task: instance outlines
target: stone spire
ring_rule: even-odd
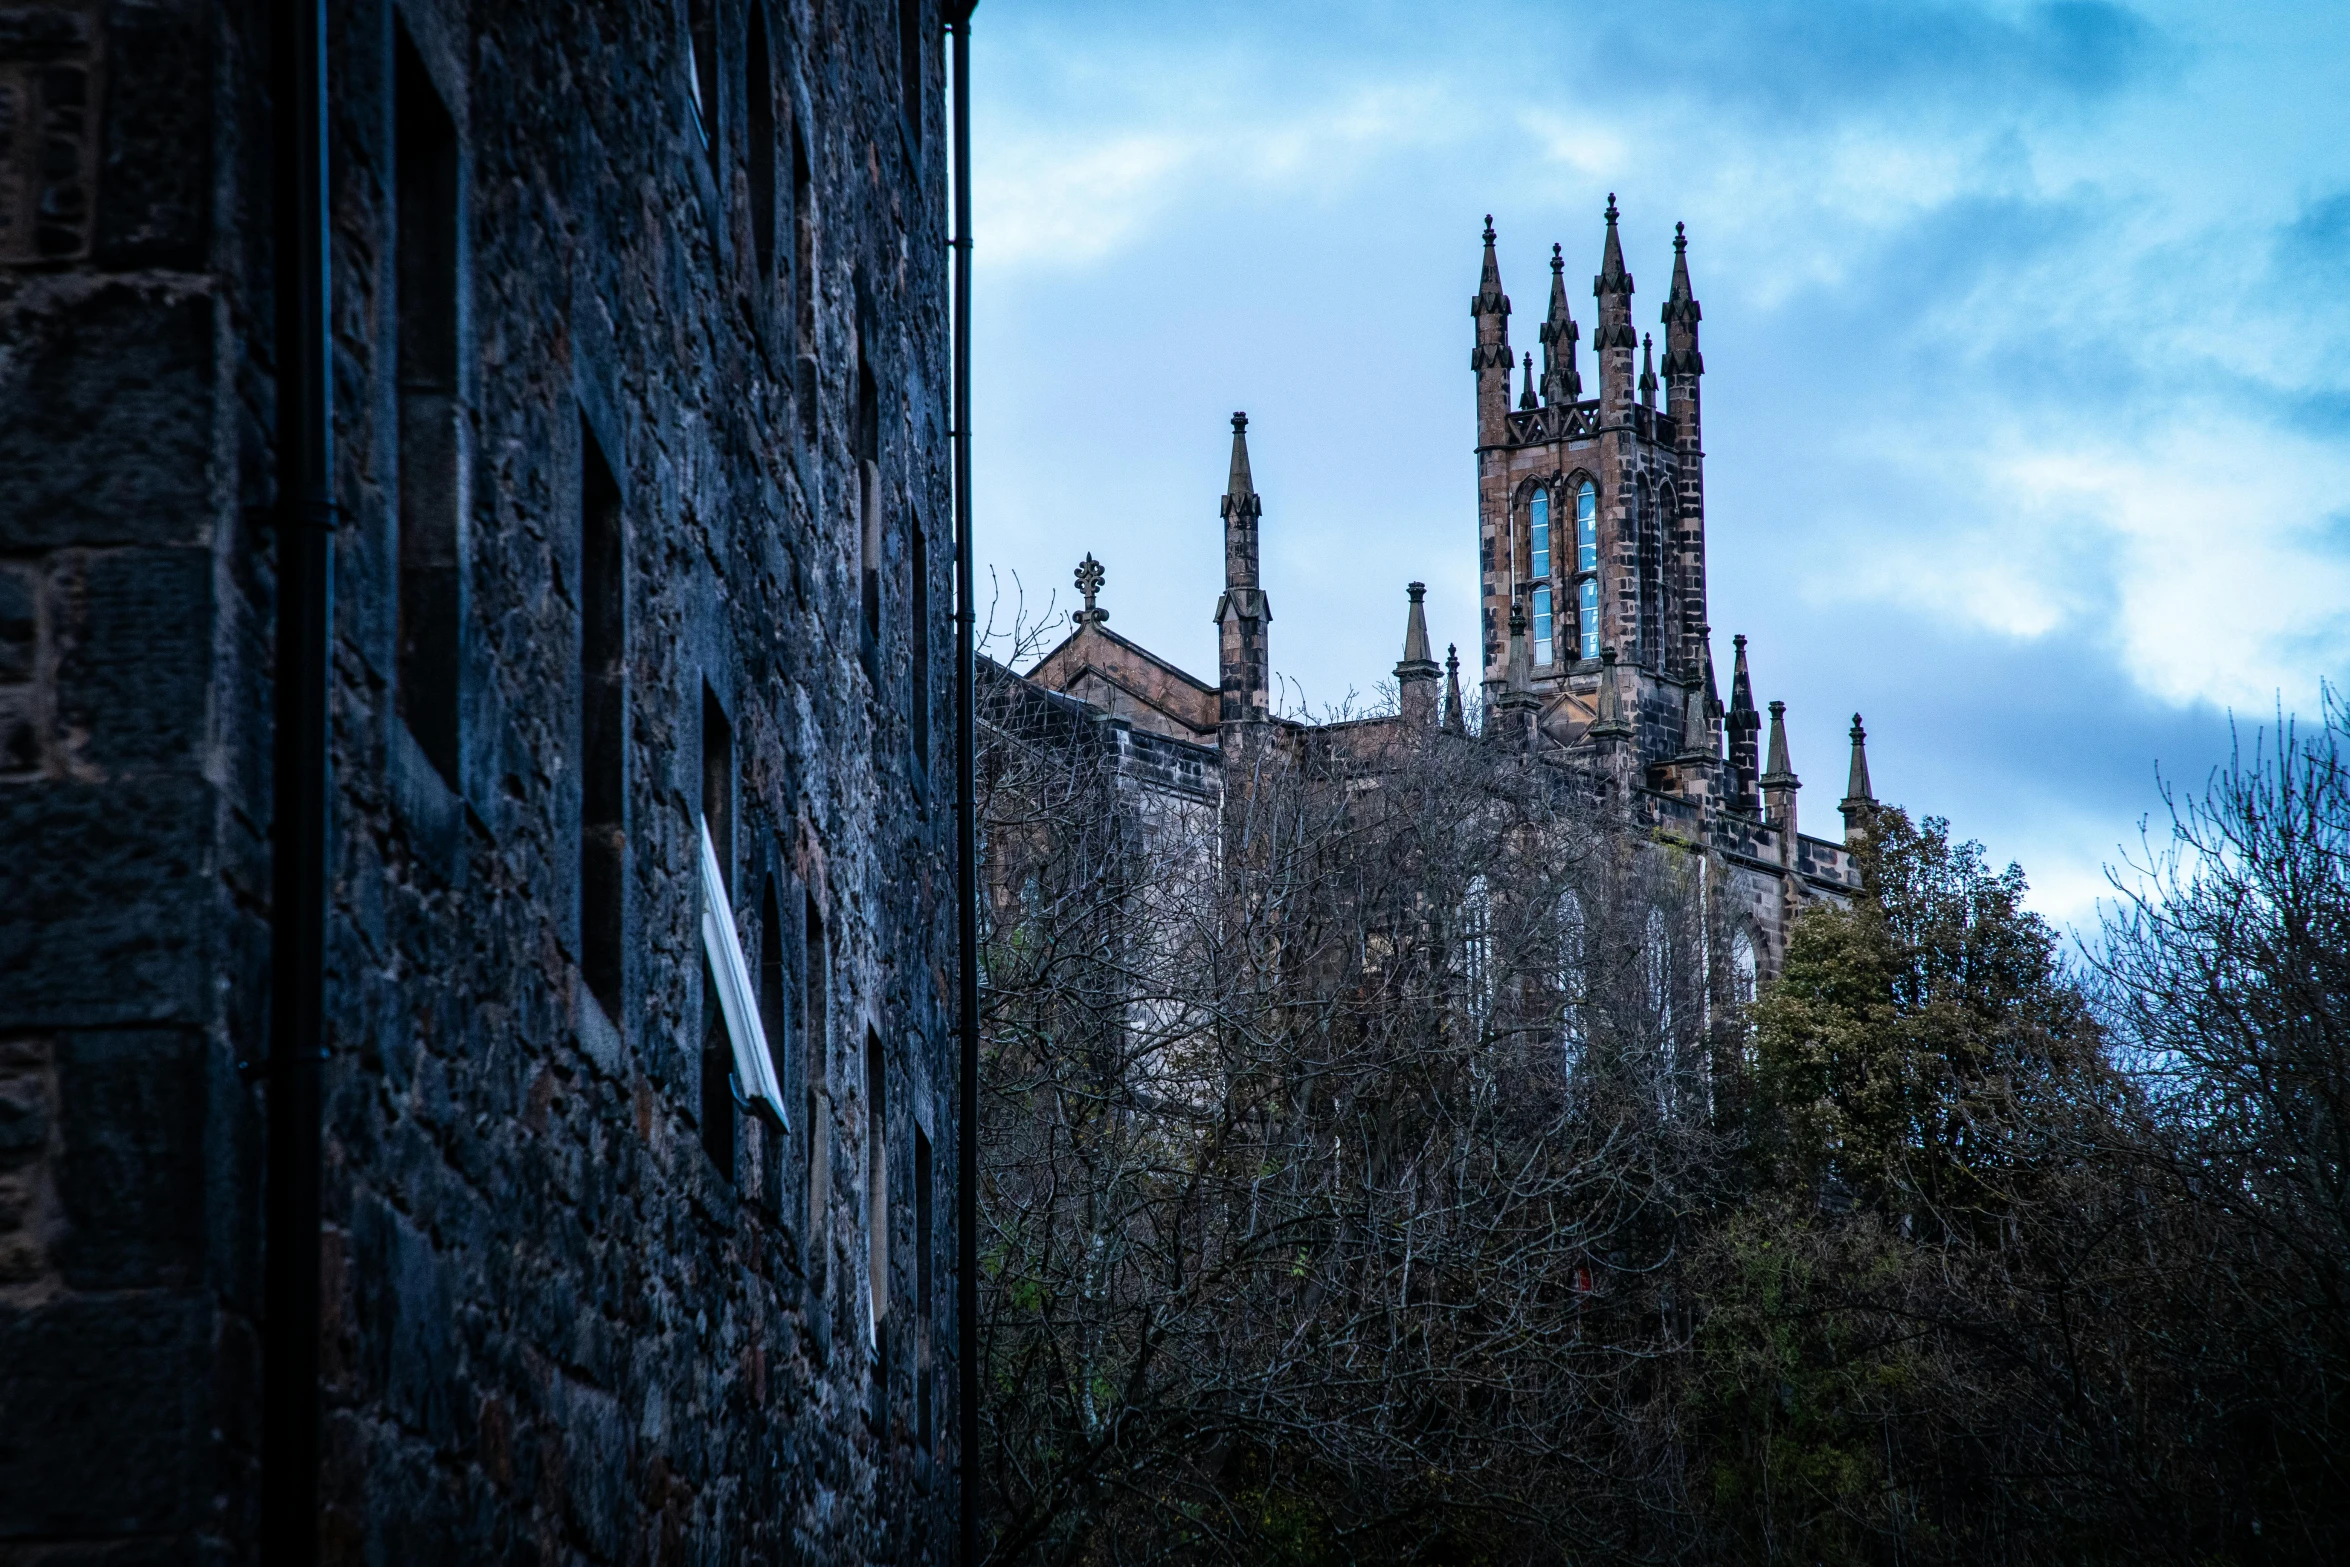
[[[1674,443],[1678,458],[1678,500],[1685,530],[1690,521],[1696,522],[1696,550],[1684,554],[1683,626],[1667,629],[1686,643],[1704,616],[1705,592],[1703,446],[1699,384],[1704,368],[1698,343],[1701,312],[1690,285],[1686,256],[1687,242],[1684,226],[1677,223],[1672,281],[1662,317],[1667,343],[1662,369],[1667,395],[1667,408],[1674,420]]]
[[[1527,353],[1523,356],[1524,364],[1524,374],[1523,389],[1518,406],[1523,411],[1531,411],[1539,408],[1540,402],[1535,385],[1531,354]]]
[[[1662,372],[1672,389],[1672,407],[1679,412],[1684,380],[1690,394],[1694,396],[1696,379],[1703,374],[1704,366],[1698,343],[1698,325],[1701,318],[1700,304],[1693,295],[1687,266],[1685,225],[1676,223],[1675,258],[1668,299],[1663,308],[1661,320],[1667,331],[1667,351]]]
[[[1237,411],[1232,417],[1233,442],[1227,489],[1220,506],[1225,532],[1226,585],[1213,616],[1220,628],[1220,721],[1228,733],[1234,724],[1264,722],[1269,715],[1269,603],[1259,584],[1259,528],[1262,501],[1253,488],[1246,437],[1247,415]]]
[[[1642,338],[1642,367],[1638,385],[1642,406],[1654,410],[1659,384],[1653,361],[1653,336],[1645,333]]]
[[[1784,725],[1785,702],[1775,700],[1769,703],[1769,735],[1766,765],[1760,780],[1766,817],[1783,835],[1782,858],[1791,863],[1793,844],[1798,832],[1796,798],[1801,783],[1791,769]]]
[[[1547,404],[1570,404],[1580,399],[1582,388],[1577,362],[1577,346],[1580,330],[1572,315],[1564,278],[1563,248],[1555,243],[1551,262],[1552,280],[1548,315],[1537,336],[1545,352],[1542,399]]]
[[[1595,740],[1616,737],[1628,739],[1633,731],[1623,711],[1620,688],[1617,678],[1618,652],[1612,644],[1602,649],[1602,667],[1598,692],[1597,716],[1586,733]]]
[[[1633,394],[1632,352],[1639,344],[1631,319],[1631,299],[1634,289],[1633,278],[1624,268],[1615,200],[1611,192],[1605,214],[1606,228],[1601,271],[1593,283],[1598,306],[1593,344],[1598,363],[1601,403],[1610,414],[1629,407]]]
[[[1491,704],[1501,717],[1500,732],[1513,743],[1532,746],[1541,701],[1531,688],[1530,640],[1524,599],[1513,598],[1509,617],[1506,673],[1502,688]]]
[[[1734,636],[1734,668],[1731,700],[1725,722],[1732,775],[1731,808],[1751,814],[1757,810],[1757,734],[1761,722],[1753,704],[1744,634]]]
[[[1481,282],[1471,306],[1476,336],[1470,364],[1478,379],[1479,444],[1498,445],[1506,443],[1511,351],[1508,339],[1509,299],[1502,289],[1495,248],[1496,235],[1490,214],[1486,218]]]
[[[1445,664],[1446,680],[1444,711],[1441,727],[1446,734],[1465,735],[1465,710],[1459,678],[1459,662],[1456,645],[1448,645],[1448,656]]]
[[[1851,756],[1846,797],[1840,802],[1839,808],[1846,824],[1845,839],[1848,845],[1856,843],[1865,831],[1877,805],[1872,792],[1865,750],[1866,737],[1861,715],[1855,712],[1850,732]]]
[[[1395,667],[1401,713],[1406,723],[1416,728],[1429,728],[1437,722],[1437,695],[1434,687],[1440,669],[1431,657],[1423,604],[1425,584],[1415,581],[1407,585],[1408,608],[1402,660]]]

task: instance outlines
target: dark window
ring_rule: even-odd
[[[686,0],[688,31],[688,93],[694,128],[715,172],[717,165],[717,62],[714,0]]]
[[[813,447],[818,437],[816,338],[817,267],[816,250],[816,217],[812,185],[811,152],[797,118],[791,125],[793,274],[790,282],[798,347],[796,389],[803,443]]]
[[[909,726],[914,754],[919,765],[926,771],[930,761],[931,720],[929,590],[927,557],[923,525],[918,514],[909,513],[907,533],[910,562],[910,616],[911,662]]]
[[[399,491],[397,707],[427,758],[454,788],[459,778],[458,680],[460,632],[459,532],[462,504],[457,436],[458,288],[458,152],[454,125],[403,28],[395,31],[396,276]]]
[[[771,1049],[778,1057],[778,1076],[786,1086],[792,1081],[789,1052],[786,945],[778,878],[770,874],[766,880],[761,902],[757,977],[760,1024]],[[781,1212],[787,1130],[762,1124],[760,1172],[763,1200],[771,1211]]]
[[[883,542],[882,489],[878,460],[881,453],[878,384],[860,341],[854,450],[859,462],[857,537],[858,545],[858,576],[862,607],[863,649],[869,672],[874,668],[882,614],[881,575]]]
[[[624,950],[626,595],[621,497],[611,469],[584,418],[581,424],[581,855],[580,873],[582,969],[587,984],[616,1026],[621,1023]]]
[[[703,808],[724,881],[730,889],[733,865],[733,773],[730,723],[714,692],[706,684],[703,693],[702,749],[703,753],[702,784]]]
[[[731,1181],[735,1176],[737,1119],[732,1044],[718,1000],[716,981],[704,960],[704,1035],[701,1088],[701,1128],[706,1151],[722,1175]],[[702,810],[720,868],[723,900],[731,919],[733,772],[730,725],[714,693],[704,686],[702,709]]]
[[[924,1451],[933,1449],[935,1441],[935,1404],[933,1360],[934,1179],[932,1147],[929,1138],[917,1126],[914,1136],[916,1286],[914,1363],[917,1436]]]
[[[772,279],[774,266],[777,181],[777,132],[768,35],[763,6],[752,0],[748,7],[749,17],[746,46],[746,125],[750,212],[759,280],[763,287]]]
[[[876,1345],[881,1341],[889,1303],[888,1274],[889,1211],[886,1076],[886,1062],[882,1044],[877,1034],[868,1029],[866,1045],[866,1094],[868,1117],[866,1148],[866,1208],[869,1274],[869,1318]]]
[[[899,0],[901,97],[902,112],[910,139],[918,146],[922,137],[924,78],[922,0]]]
[[[806,901],[804,928],[803,1023],[803,1070],[806,1082],[809,1255],[811,1271],[821,1270],[829,1248],[830,1160],[832,1125],[829,1092],[829,1050],[828,1017],[829,949],[823,916],[812,891]]]
[[[1638,644],[1642,666],[1661,669],[1663,652],[1663,555],[1662,522],[1657,506],[1644,485],[1636,491],[1636,533],[1641,551]]]

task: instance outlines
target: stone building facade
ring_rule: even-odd
[[[1841,834],[1831,840],[1802,833],[1780,702],[1772,702],[1766,756],[1743,635],[1737,638],[1727,701],[1718,686],[1708,618],[1698,306],[1679,229],[1662,321],[1666,345],[1660,379],[1652,336],[1633,328],[1634,279],[1626,269],[1611,195],[1594,286],[1595,397],[1585,398],[1562,247],[1554,246],[1539,379],[1531,352],[1514,357],[1490,219],[1479,286],[1471,301],[1477,420],[1475,535],[1481,579],[1479,740],[1545,762],[1562,779],[1595,784],[1627,833],[1700,851],[1738,987],[1776,971],[1794,915],[1810,901],[1847,898],[1860,877],[1845,840],[1873,805],[1860,718],[1855,714]],[[1213,686],[1110,630],[1096,600],[1103,576],[1089,555],[1078,579],[1086,601],[1068,636],[1025,672],[1030,683],[1084,700],[1108,725],[1147,731],[1190,753],[1197,773],[1211,757],[1239,758],[1259,735],[1368,763],[1414,736],[1470,735],[1456,646],[1441,667],[1433,657],[1420,583],[1410,584],[1393,714],[1320,726],[1270,711],[1270,603],[1258,569],[1263,503],[1251,479],[1245,416],[1236,414],[1222,515],[1227,585],[1216,606],[1220,670]],[[1136,788],[1152,789],[1164,766],[1135,772]]]
[[[343,1561],[935,1561],[949,1555],[954,1516],[954,918],[946,164],[940,0],[675,0],[607,6],[334,0],[327,58],[336,449],[321,1321],[268,1321],[261,1296],[264,1088],[242,1070],[265,1051],[272,935],[273,304],[267,8],[212,0],[39,0],[0,10],[0,1246],[0,1562],[250,1561],[259,1505],[258,1371],[269,1334],[320,1335],[324,1556]],[[725,937],[737,944],[756,1030],[722,1003]],[[745,1083],[755,1037],[773,1084]]]

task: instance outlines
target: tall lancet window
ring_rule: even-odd
[[[1553,589],[1545,583],[1535,588],[1532,595],[1533,607],[1533,662],[1540,666],[1554,662],[1553,620]]]
[[[1547,491],[1537,489],[1530,501],[1531,578],[1536,582],[1544,581],[1551,576],[1551,555],[1549,505]]]
[[[1600,657],[1598,613],[1599,595],[1597,576],[1597,494],[1595,484],[1586,479],[1576,495],[1576,561],[1580,657],[1588,660]]]

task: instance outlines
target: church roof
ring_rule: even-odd
[[[1077,696],[1155,732],[1183,740],[1213,739],[1218,727],[1218,689],[1114,632],[1097,620],[1085,622],[1027,671],[1027,678],[1043,687]]]

